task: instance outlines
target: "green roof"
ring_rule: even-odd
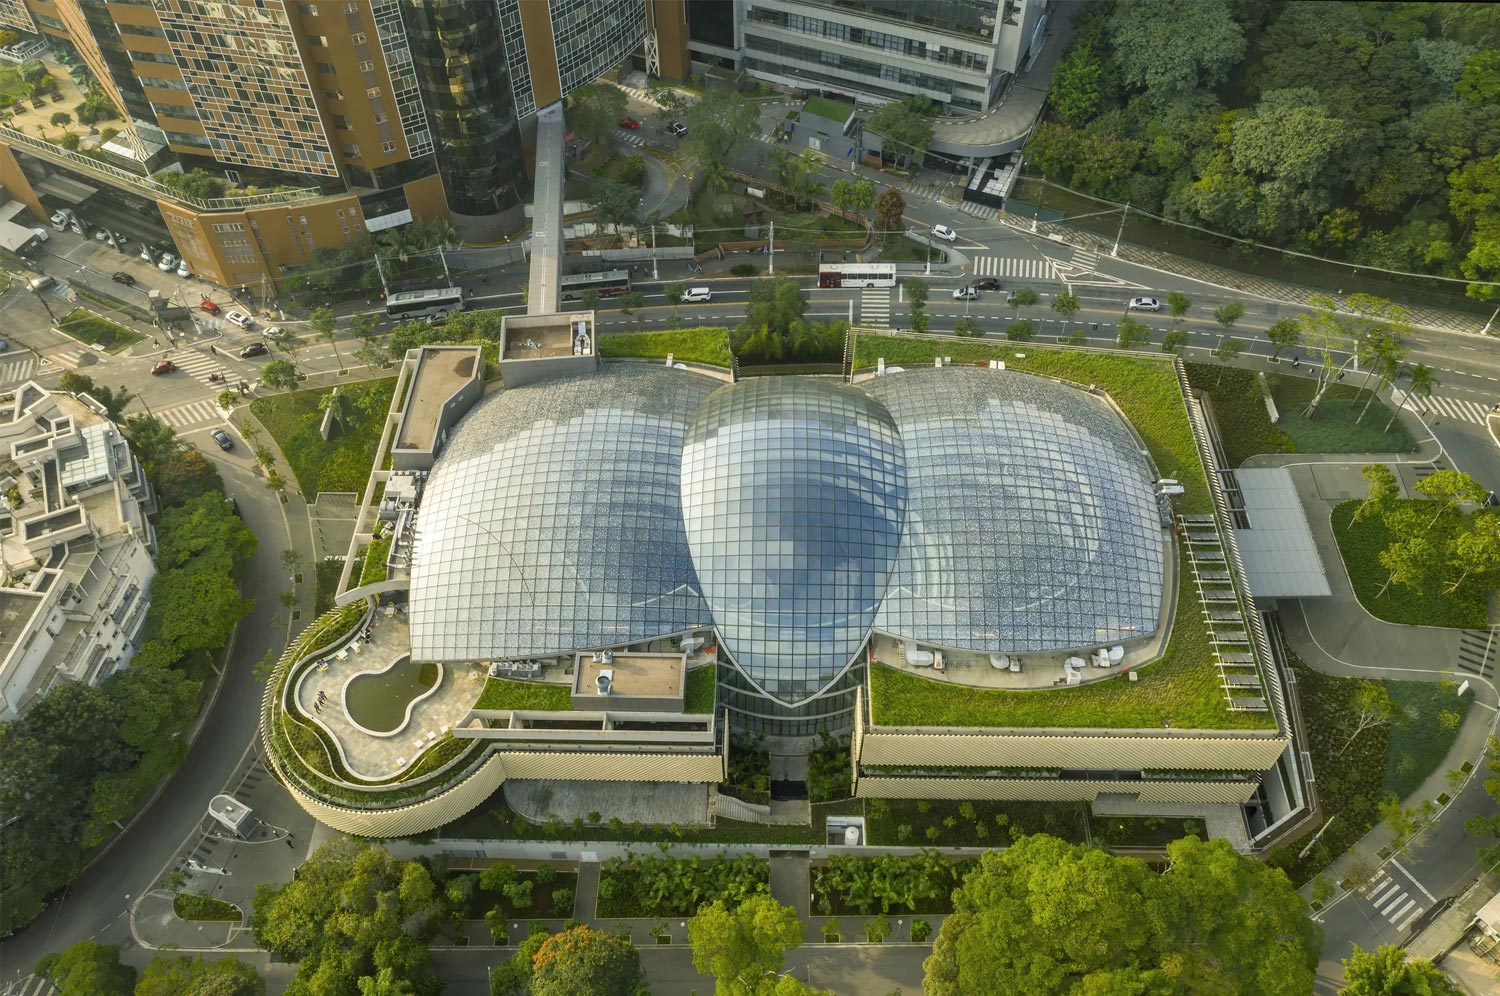
[[[671,353],[676,361],[730,368],[732,361],[728,330],[723,327],[702,327],[666,331],[621,333],[605,332],[598,336],[598,352],[602,358],[627,358],[664,359]]]
[[[489,678],[474,708],[490,710],[512,710],[567,711],[572,709],[571,687],[559,684],[518,681],[506,679]]]
[[[806,112],[841,124],[848,120],[854,109],[854,105],[823,97],[812,97],[804,103],[803,108]]]

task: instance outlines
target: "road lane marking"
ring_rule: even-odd
[[[1390,863],[1399,870],[1432,902],[1437,902],[1436,897],[1432,894],[1403,866],[1397,860],[1392,859]]]

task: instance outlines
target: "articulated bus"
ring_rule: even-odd
[[[568,275],[560,277],[560,296],[562,300],[572,300],[580,298],[587,290],[595,290],[601,298],[622,295],[631,290],[629,270],[610,270],[590,273]]]
[[[895,263],[863,263],[861,264],[824,264],[819,266],[818,283],[819,287],[827,288],[848,287],[894,287],[896,283]]]
[[[463,311],[465,293],[462,288],[437,288],[421,290],[397,292],[389,295],[386,302],[387,315],[393,319],[402,320],[427,318],[432,321],[442,321],[451,312]]]

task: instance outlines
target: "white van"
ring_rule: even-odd
[[[28,281],[28,286],[33,292],[44,290],[53,286],[56,282],[52,276],[43,274],[31,277]]]
[[[707,302],[711,301],[712,295],[711,288],[704,286],[698,287],[691,287],[685,290],[681,300],[685,303]]]

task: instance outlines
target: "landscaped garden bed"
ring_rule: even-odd
[[[696,328],[649,332],[607,332],[598,336],[598,354],[604,358],[635,358],[664,360],[670,354],[677,361],[729,368],[732,362],[728,331],[722,327]]]
[[[1022,836],[1045,833],[1073,842],[1085,842],[1088,805],[1082,802],[1040,802],[1018,801],[871,799],[865,805],[869,841],[874,846],[960,846],[1003,847]]]
[[[682,917],[695,915],[700,905],[720,899],[731,908],[754,895],[769,893],[769,866],[765,860],[751,855],[730,858],[722,855],[706,860],[697,856],[681,859],[662,856],[632,855],[628,859],[610,858],[601,868],[597,915],[601,917]]]
[[[707,714],[713,712],[716,700],[717,676],[717,665],[709,664],[690,669],[686,675],[683,711],[688,714]]]
[[[476,919],[495,913],[494,919],[518,919],[538,917],[573,917],[578,875],[573,871],[562,871],[548,864],[543,864],[534,869],[520,869],[501,861],[475,877],[476,883],[472,890],[466,885],[459,890],[458,899],[467,895],[468,901],[464,907],[467,918]]]
[[[134,344],[143,341],[145,336],[79,307],[73,310],[56,323],[58,329],[67,335],[81,342],[99,346],[109,353],[117,353]]]
[[[572,709],[571,690],[569,686],[561,684],[519,681],[507,679],[489,678],[474,708],[490,710],[518,710],[567,711]]]
[[[312,389],[260,398],[251,403],[251,410],[271,434],[286,458],[302,492],[310,497],[320,492],[361,492],[371,472],[395,384],[394,377],[339,386],[340,395],[344,400],[343,426],[334,430],[329,441],[322,438],[319,430],[324,416],[322,404],[330,389]]]
[[[813,867],[811,877],[812,906],[819,914],[835,916],[880,913],[904,915],[952,913],[952,893],[977,863],[973,861],[953,861],[932,850],[915,855],[882,855],[870,857],[833,856],[823,865]]]
[[[1272,374],[1268,379],[1282,420],[1277,425],[1294,443],[1298,453],[1413,453],[1418,449],[1417,442],[1399,418],[1392,420],[1391,411],[1378,397],[1371,400],[1371,392],[1354,384],[1333,384],[1324,395],[1314,415],[1305,417],[1303,411],[1316,390],[1316,377],[1299,377],[1293,374]]]
[[[1162,848],[1174,841],[1190,835],[1207,840],[1203,822],[1195,819],[1175,817],[1095,815],[1090,818],[1090,830],[1093,843],[1109,847],[1147,847]]]
[[[1211,401],[1229,467],[1239,467],[1248,457],[1258,454],[1297,452],[1296,443],[1284,430],[1271,421],[1264,394],[1257,373],[1250,370],[1198,363],[1185,363],[1190,383],[1194,388],[1207,394]]]
[[[173,911],[180,919],[194,921],[232,922],[237,923],[243,921],[243,913],[237,906],[215,898],[191,893],[177,893],[173,899]]]
[[[1457,687],[1450,681],[1429,682],[1392,680],[1383,682],[1394,708],[1388,735],[1385,775],[1381,785],[1381,794],[1393,794],[1402,800],[1413,794],[1424,781],[1443,764],[1474,701],[1474,693],[1457,696]]]

